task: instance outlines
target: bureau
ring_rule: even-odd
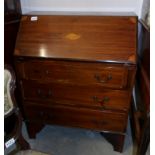
[[[89,129],[101,132],[112,144],[115,150],[121,152],[123,148],[130,106],[130,101],[136,70],[137,31],[137,17],[133,15],[127,16],[113,16],[108,15],[104,16],[54,15],[26,15],[22,17],[15,48],[14,56],[14,60],[21,99],[20,106],[24,116],[30,137],[35,137],[35,134],[46,124],[52,124]]]

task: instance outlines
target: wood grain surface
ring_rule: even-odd
[[[16,44],[15,55],[22,56],[36,56],[45,58],[66,59],[72,59],[100,61],[123,62],[136,63],[137,37],[137,17],[135,16],[87,16],[53,16],[37,15],[38,19],[35,21],[31,21],[31,15],[27,16],[23,16],[21,22]]]
[[[32,122],[36,122],[46,124],[51,124],[49,123],[67,126],[83,128],[96,130],[99,131],[105,131],[124,132],[126,129],[127,116],[125,113],[106,111],[90,110],[88,109],[76,108],[64,106],[42,106],[31,104],[30,101],[27,105],[26,103],[24,108],[27,119]],[[40,119],[37,118],[42,118]]]

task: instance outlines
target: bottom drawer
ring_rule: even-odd
[[[24,108],[25,114],[28,120],[31,121],[38,121],[39,123],[48,124],[64,125],[65,126],[78,127],[82,128],[91,129],[99,131],[106,131],[121,132],[125,132],[127,123],[127,114],[122,112],[122,113],[107,111],[90,110],[82,108],[75,108],[63,106],[53,106],[53,107],[37,105],[33,104],[27,104]]]

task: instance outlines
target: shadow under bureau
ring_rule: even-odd
[[[68,15],[26,15],[22,17],[15,48],[14,59],[18,84],[21,96],[21,101],[20,106],[24,116],[29,134],[29,136],[34,138],[36,133],[46,124],[54,124],[66,126],[84,128],[99,131],[111,142],[116,151],[122,152],[126,130],[130,106],[130,102],[136,69],[137,32],[137,16],[82,16],[76,15],[72,16]]]

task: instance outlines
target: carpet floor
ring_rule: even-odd
[[[105,140],[100,134],[100,133],[94,131],[82,129],[72,128],[63,127],[50,125],[45,126],[41,131],[37,134],[36,139],[29,139],[26,130],[25,126],[23,126],[23,134],[25,138],[29,143],[32,149],[40,151],[42,151],[51,155],[135,155],[135,149],[134,149],[132,140],[130,126],[128,122],[127,134],[126,135],[123,153],[119,153],[114,151],[112,145]]]

